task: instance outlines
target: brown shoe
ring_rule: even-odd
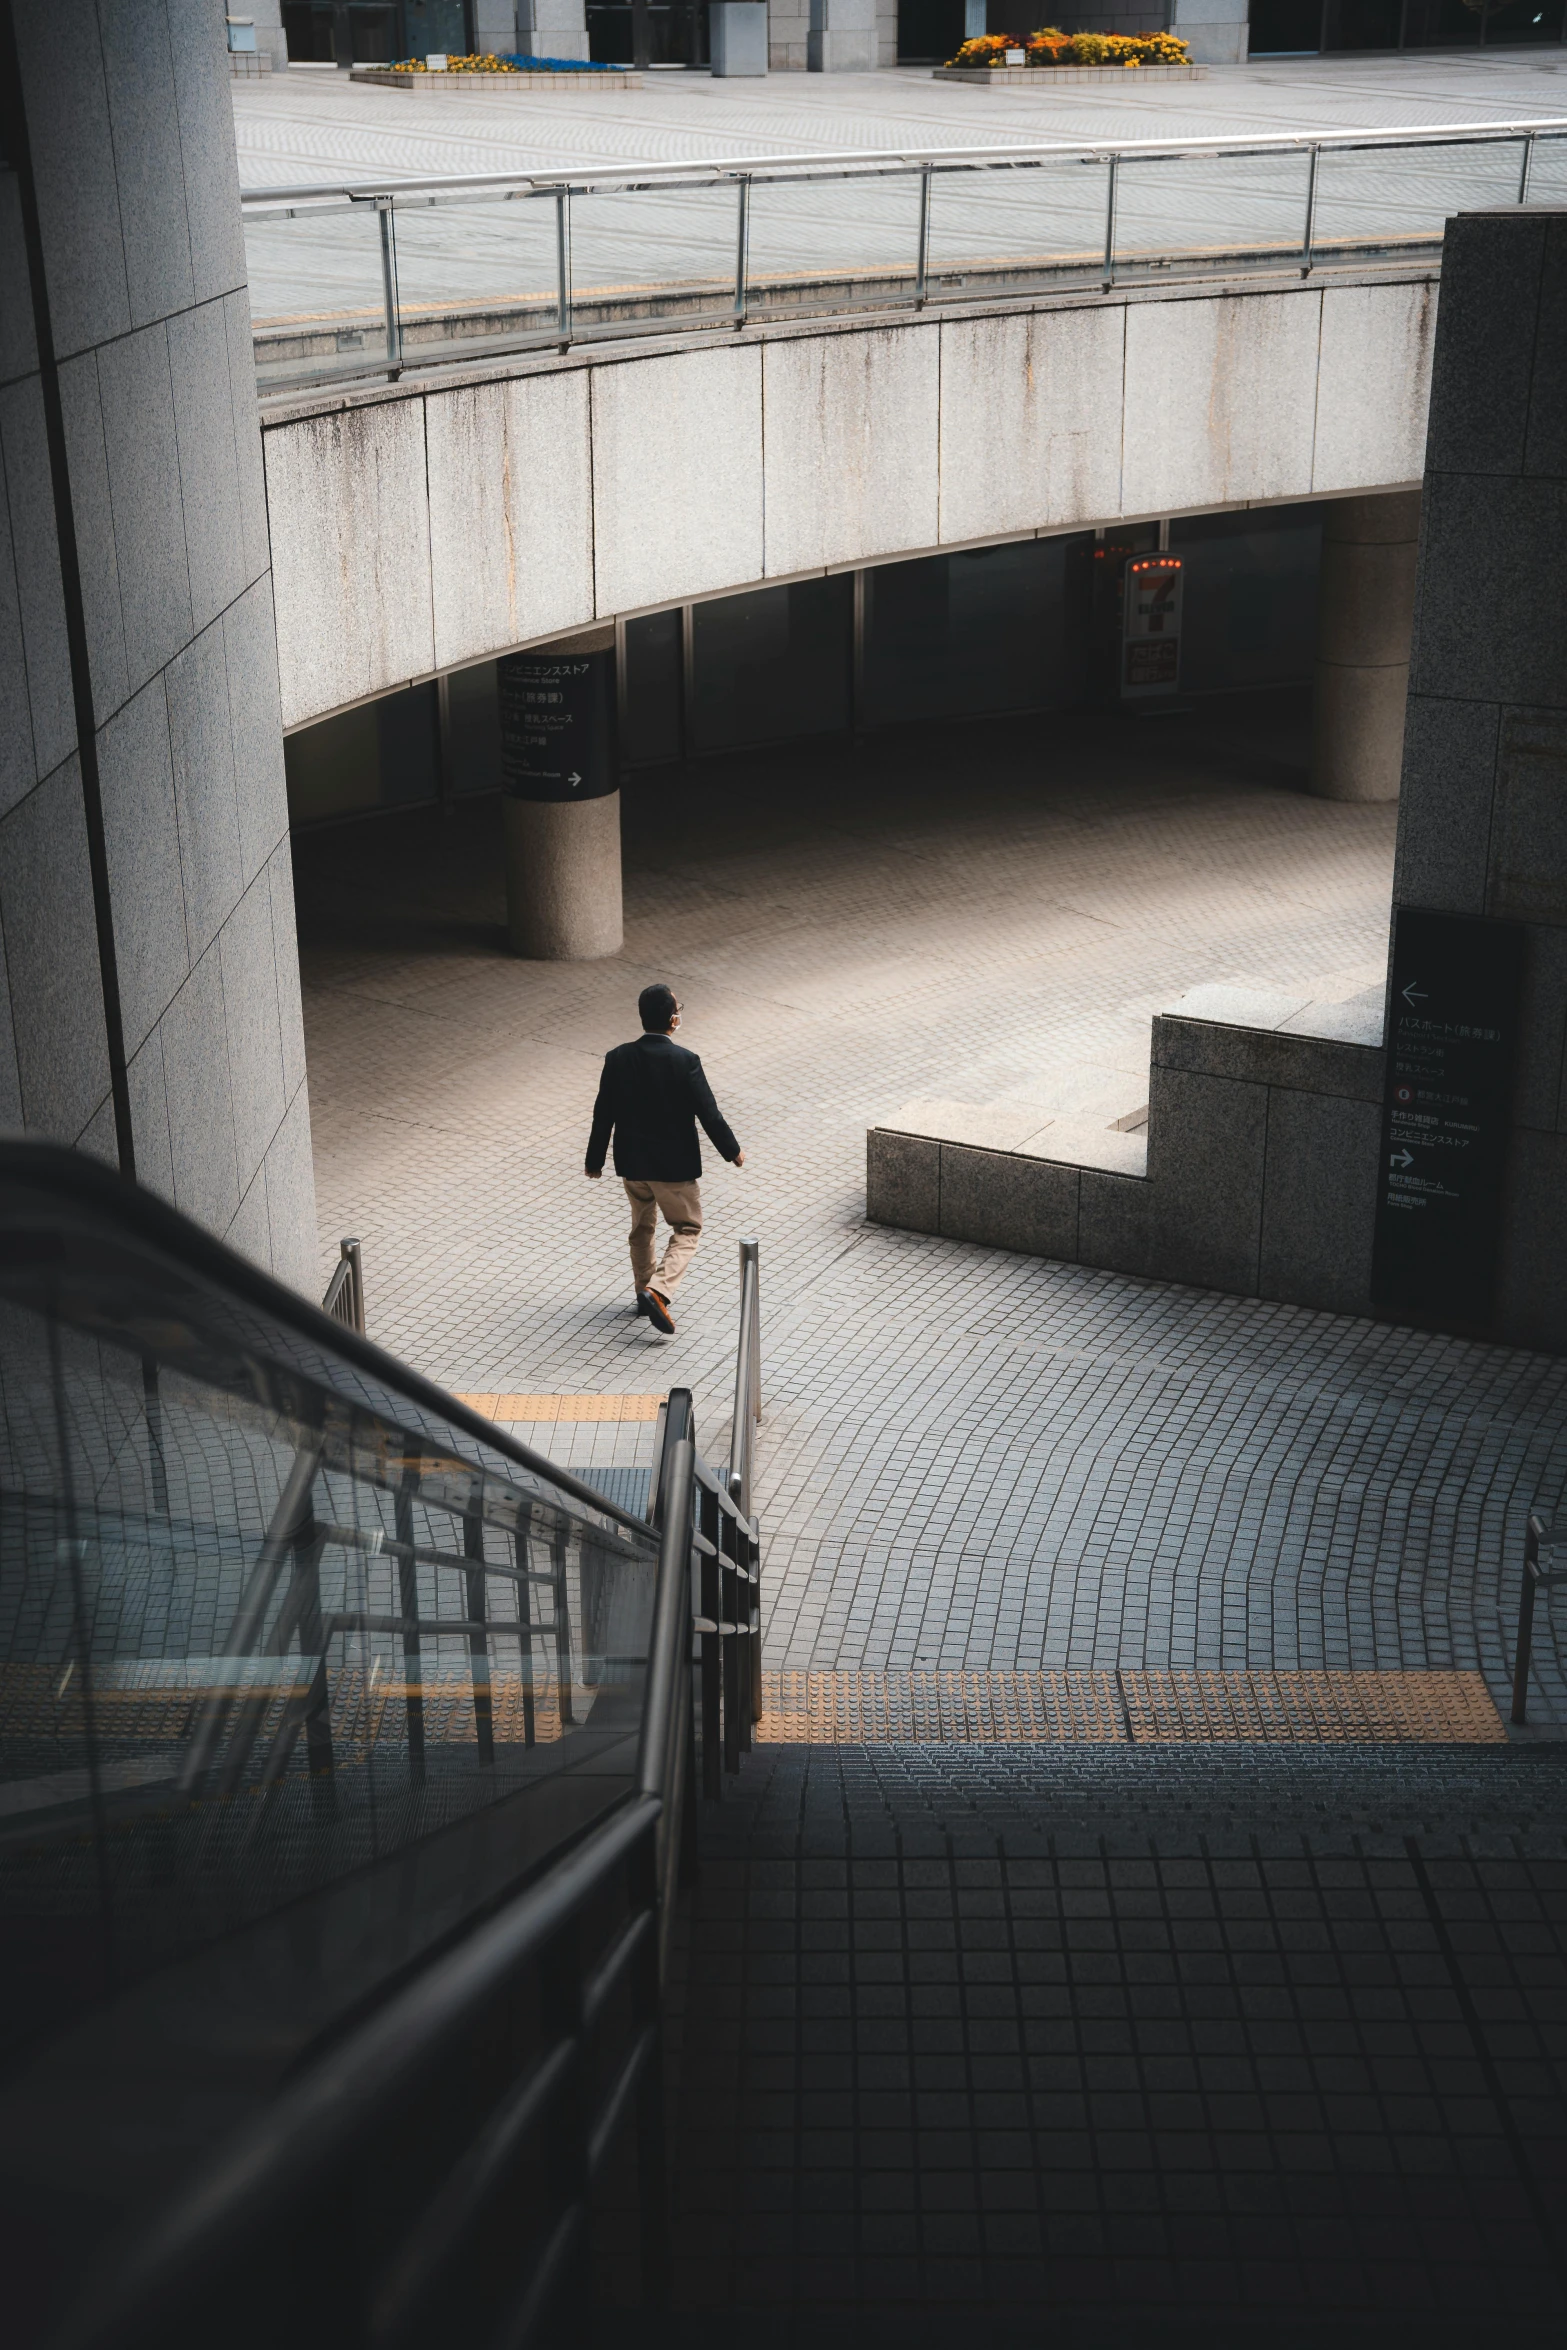
[[[639,1305],[658,1331],[671,1336],[676,1328],[668,1309],[667,1302],[655,1291],[650,1289],[639,1296]]]

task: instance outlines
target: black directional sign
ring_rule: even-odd
[[[1495,1275],[1524,944],[1522,926],[1402,908],[1396,915],[1381,1166],[1372,1278],[1372,1295],[1379,1302],[1480,1324],[1488,1318]]]
[[[512,655],[497,664],[502,756],[502,789],[510,797],[538,802],[584,800],[610,795],[619,784],[615,742],[615,690],[614,653],[608,651],[570,656]]]

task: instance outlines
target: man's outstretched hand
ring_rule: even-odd
[[[745,1154],[743,1148],[737,1152],[735,1159],[731,1163],[736,1167],[743,1167],[745,1163]]]
[[[584,1167],[584,1172],[588,1179],[595,1180],[601,1179],[602,1173],[602,1169],[596,1169]]]

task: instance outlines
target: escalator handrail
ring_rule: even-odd
[[[42,1208],[65,1204],[168,1258],[194,1279],[224,1291],[298,1333],[330,1362],[342,1362],[632,1533],[645,1545],[650,1537],[647,1521],[612,1502],[570,1472],[489,1421],[373,1341],[326,1315],[318,1305],[254,1264],[163,1200],[77,1151],[41,1141],[10,1138],[0,1141],[0,1223],[5,1190],[15,1185],[37,1195]]]

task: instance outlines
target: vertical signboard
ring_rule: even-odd
[[[1122,602],[1122,636],[1119,690],[1122,701],[1176,694],[1179,688],[1183,558],[1166,553],[1133,555],[1125,567]]]
[[[1388,1042],[1388,1065],[1371,1292],[1377,1302],[1477,1323],[1488,1319],[1496,1268],[1523,956],[1522,926],[1405,908],[1396,913]]]
[[[512,655],[497,663],[503,791],[508,797],[536,802],[565,802],[605,797],[619,788],[615,732],[614,653],[606,651],[574,655]]]

